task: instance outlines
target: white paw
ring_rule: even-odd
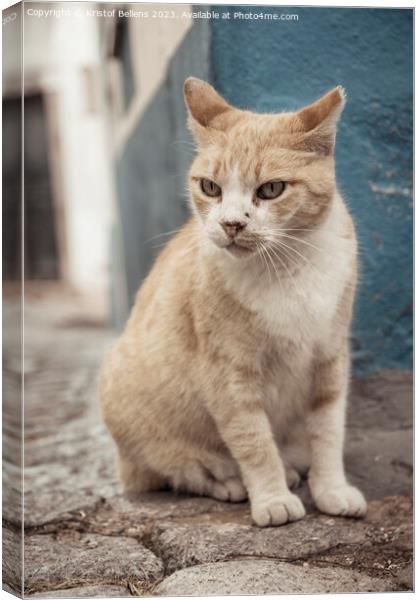
[[[320,492],[314,492],[313,495],[317,508],[322,512],[333,515],[353,517],[362,517],[366,514],[367,508],[367,503],[362,493],[355,487],[345,484],[337,487],[325,488]]]
[[[254,501],[251,509],[253,521],[260,527],[275,526],[298,520],[304,517],[305,511],[303,504],[297,496],[289,492],[276,496]]]
[[[247,497],[247,492],[244,486],[239,478],[232,478],[222,482],[214,482],[212,491],[211,495],[218,500],[234,502],[239,502],[244,501]]]

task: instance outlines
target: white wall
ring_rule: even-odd
[[[176,14],[177,18],[131,18],[129,22],[131,50],[135,85],[135,93],[127,113],[122,121],[118,132],[117,149],[121,148],[136,125],[146,107],[165,78],[169,62],[178,47],[192,26],[192,20],[181,16],[185,12],[190,12],[193,8],[188,4],[177,5],[153,4],[140,4],[135,7],[152,15],[153,11],[160,13],[168,12]]]
[[[102,95],[98,27],[97,17],[78,16],[83,7],[92,8],[92,3],[88,6],[77,3],[40,4],[25,4],[24,31],[25,82],[31,85],[37,81],[43,91],[54,95],[57,113],[54,119],[57,129],[58,145],[50,148],[59,148],[60,160],[50,162],[56,164],[55,180],[63,207],[63,235],[66,249],[64,270],[65,278],[86,297],[97,303],[102,312],[108,293],[108,263],[110,226],[112,219],[114,199],[111,160],[107,146],[104,101]],[[28,15],[28,8],[62,9],[72,7],[70,16],[43,18]]]

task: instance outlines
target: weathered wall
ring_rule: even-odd
[[[233,14],[239,7],[214,7],[214,11],[231,11],[231,20],[196,21],[171,61],[166,78],[128,140],[118,164],[118,179],[125,239],[130,299],[149,268],[156,250],[147,240],[155,235],[176,228],[186,218],[187,210],[182,198],[186,170],[190,160],[182,95],[182,81],[188,74],[211,80],[220,92],[234,104],[259,111],[272,111],[297,108],[311,101],[339,82],[347,88],[348,102],[340,127],[337,146],[338,181],[357,224],[361,250],[361,277],[353,336],[356,371],[363,373],[386,367],[411,368],[412,352],[412,203],[412,12],[408,10],[362,9],[281,8],[242,7],[242,12],[278,12],[298,14],[299,21],[257,21],[233,20]]]
[[[357,312],[354,327],[354,354],[358,370],[362,372],[381,367],[411,368],[412,336],[411,302],[412,298],[412,10],[354,9],[278,9],[278,12],[299,14],[299,20],[275,22],[226,20],[212,21],[212,62],[216,87],[232,103],[259,111],[272,111],[297,108],[314,99],[336,84],[344,84],[348,95],[348,103],[341,122],[337,145],[337,167],[338,181],[357,224],[362,263]],[[244,13],[251,7],[242,7]]]

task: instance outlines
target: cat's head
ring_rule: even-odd
[[[345,96],[342,87],[336,87],[314,103],[296,112],[269,114],[257,114],[231,106],[208,84],[196,78],[187,78],[184,87],[185,99],[189,114],[189,125],[198,146],[197,155],[190,169],[189,182],[192,205],[202,222],[207,236],[220,248],[225,248],[236,257],[249,256],[263,246],[275,245],[285,235],[303,235],[305,231],[314,229],[325,219],[335,191],[334,147],[337,123],[345,103]]]

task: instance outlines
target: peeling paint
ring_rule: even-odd
[[[411,198],[412,196],[412,190],[408,188],[403,188],[397,187],[393,185],[385,186],[378,185],[373,183],[374,182],[369,181],[369,185],[372,191],[379,194],[386,196],[403,196]]]

